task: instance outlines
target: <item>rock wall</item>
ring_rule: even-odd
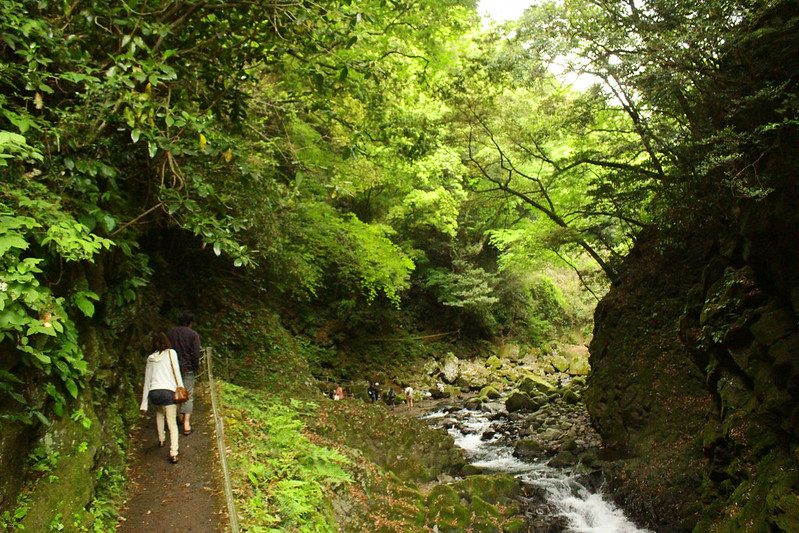
[[[597,308],[595,337],[591,346],[592,375],[586,403],[607,445],[608,473],[613,480],[623,505],[658,531],[799,531],[799,326],[799,268],[799,220],[792,197],[774,195],[768,202],[741,204],[733,231],[721,238],[694,235],[693,239],[671,240],[656,234],[644,234],[626,263],[623,278]]]
[[[683,297],[699,277],[697,265],[706,252],[699,247],[684,256],[658,248],[658,234],[641,235],[635,250],[627,259],[621,280],[600,303],[595,314],[595,334],[590,347],[592,372],[585,401],[595,423],[604,440],[605,450],[602,458],[608,461],[605,471],[612,483],[620,504],[639,522],[646,523],[658,531],[688,531],[700,520],[698,487],[702,484],[702,474],[707,464],[699,437],[706,421],[716,416],[712,395],[705,385],[703,373],[694,364],[689,351],[679,340],[679,319],[684,306]]]

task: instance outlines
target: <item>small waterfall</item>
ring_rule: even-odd
[[[558,529],[548,529],[568,533],[653,533],[649,530],[638,528],[611,502],[600,493],[587,488],[580,480],[580,476],[571,469],[551,468],[544,462],[531,462],[520,459],[513,455],[512,445],[492,420],[494,414],[504,409],[503,404],[494,404],[484,411],[473,411],[465,409],[444,409],[432,412],[424,417],[431,425],[445,428],[453,437],[456,444],[463,449],[470,463],[486,471],[503,472],[513,474],[529,487],[533,487],[540,498],[531,498],[529,504],[534,507],[527,512],[542,518],[540,523],[559,524]]]

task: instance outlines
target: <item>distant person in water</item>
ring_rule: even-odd
[[[413,391],[412,387],[408,386],[409,387],[406,387],[404,391],[405,395],[405,401],[410,409],[414,408],[413,407]]]
[[[175,389],[179,386],[185,386],[178,368],[178,360],[177,353],[171,348],[167,335],[160,331],[152,337],[151,343],[153,352],[147,358],[142,398],[140,409],[142,413],[147,413],[150,402],[156,406],[156,423],[159,446],[165,447],[165,434],[164,425],[165,419],[170,435],[170,459],[172,463],[177,463],[179,439],[176,419],[177,405],[174,400]]]
[[[188,435],[192,432],[191,417],[193,413],[194,393],[194,384],[195,376],[199,371],[201,346],[199,334],[191,327],[195,318],[193,313],[184,310],[178,317],[178,325],[170,330],[167,334],[172,346],[178,354],[179,366],[185,386],[189,391],[189,400],[182,404],[180,411],[183,415],[183,434]]]
[[[368,390],[368,394],[370,399],[372,403],[376,402],[380,396],[380,392],[378,387],[379,383],[375,382],[371,382]]]

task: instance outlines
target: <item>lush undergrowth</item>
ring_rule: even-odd
[[[465,461],[448,434],[428,428],[422,420],[393,411],[383,403],[371,404],[352,397],[338,402],[321,396],[310,400],[313,390],[304,398],[278,391],[247,388],[223,382],[221,387],[230,470],[240,522],[249,532],[322,532],[345,531],[395,532],[470,531],[520,531],[524,523],[519,510],[519,484],[512,476],[475,474],[456,482],[455,478],[464,474]]]
[[[230,449],[229,465],[234,485],[237,489],[237,506],[242,520],[248,524],[248,532],[285,531],[319,532],[336,531],[332,508],[326,495],[338,485],[353,482],[344,468],[349,460],[335,449],[313,443],[306,434],[304,419],[313,413],[318,406],[312,402],[295,399],[287,401],[278,396],[264,394],[224,382],[221,388]]]

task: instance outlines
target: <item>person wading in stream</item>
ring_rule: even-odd
[[[199,334],[191,326],[194,321],[194,314],[183,310],[178,317],[178,325],[170,330],[167,335],[172,346],[178,354],[179,365],[185,388],[189,390],[189,400],[182,404],[180,411],[183,415],[183,435],[191,435],[192,429],[190,420],[193,412],[194,400],[194,381],[195,373],[199,372],[199,364],[201,347]]]

